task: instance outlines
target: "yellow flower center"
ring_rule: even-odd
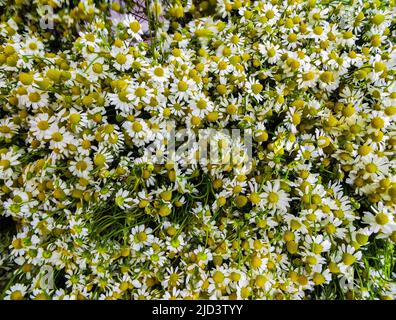
[[[334,74],[330,71],[327,71],[323,72],[320,76],[320,80],[326,83],[329,83],[334,82]]]
[[[18,290],[14,292],[13,292],[10,297],[12,301],[13,300],[22,300],[23,298],[22,292]]]
[[[140,132],[143,128],[142,124],[140,122],[136,121],[135,120],[132,126],[133,131],[138,132]]]
[[[323,284],[326,280],[324,276],[322,274],[318,273],[314,273],[313,278],[313,283],[314,281],[315,285],[319,285]]]
[[[82,160],[78,161],[76,164],[76,168],[78,171],[82,171],[86,170],[88,166],[86,162]]]
[[[254,255],[251,260],[252,267],[256,269],[260,267],[262,264],[262,260],[256,255]]]
[[[94,164],[99,167],[105,166],[104,165],[106,162],[106,158],[103,154],[99,153],[95,155],[94,160]]]
[[[349,266],[353,264],[356,260],[356,257],[353,255],[349,253],[344,253],[342,257],[342,260],[345,265]]]
[[[235,200],[236,205],[240,208],[246,205],[247,203],[247,197],[246,197],[242,195],[238,195]]]
[[[122,65],[123,63],[124,65],[127,60],[126,56],[123,54],[119,53],[118,55],[117,53],[116,59],[117,63],[121,65]]]
[[[138,241],[143,242],[147,240],[147,234],[143,231],[138,233],[137,232],[136,238],[137,236]]]
[[[309,81],[313,80],[315,76],[314,72],[310,71],[307,72],[302,75],[302,79],[305,81]]]
[[[313,256],[307,256],[306,259],[306,263],[311,265],[315,265],[317,263],[317,259]]]
[[[358,154],[362,156],[366,156],[367,155],[371,152],[372,148],[368,145],[363,145],[358,148]]]
[[[144,97],[146,95],[146,91],[145,88],[139,87],[137,89],[136,87],[135,94],[138,98]]]
[[[292,43],[297,41],[297,35],[295,33],[291,33],[288,37],[287,40]]]
[[[59,142],[63,140],[63,135],[59,132],[54,132],[51,137],[52,137],[52,140],[56,142]]]
[[[389,222],[389,218],[388,217],[385,213],[381,212],[376,215],[375,220],[379,225],[385,225]]]
[[[224,274],[220,271],[216,271],[215,273],[214,271],[213,277],[213,281],[214,279],[215,283],[219,284],[223,282],[225,278]]]
[[[92,34],[86,34],[85,36],[86,40],[87,40],[91,42],[93,42],[95,40],[95,36]]]
[[[39,102],[41,97],[40,94],[36,92],[33,92],[28,95],[30,96],[28,96],[30,101],[34,103],[38,102],[38,100]]]
[[[368,173],[376,173],[378,169],[376,164],[372,163],[370,163],[366,165],[365,168]]]
[[[200,99],[197,103],[197,107],[202,110],[205,109],[206,109],[207,105],[207,104],[206,100],[202,99]]]
[[[343,33],[343,38],[346,39],[351,39],[353,37],[353,33],[351,31],[347,31]]]
[[[140,23],[138,21],[134,21],[130,23],[129,26],[131,30],[135,33],[137,33],[141,28]]]
[[[226,108],[226,112],[231,115],[231,114],[235,114],[237,110],[236,106],[232,104],[228,105]]]
[[[323,250],[323,246],[321,244],[313,243],[312,246],[312,251],[316,254],[321,254]]]
[[[270,203],[274,204],[278,202],[279,200],[279,196],[278,194],[274,192],[270,192],[268,195],[267,199]]]
[[[164,217],[169,215],[171,214],[171,210],[168,206],[164,205],[160,207],[159,212],[158,212],[160,216]]]
[[[252,86],[252,90],[254,94],[258,94],[262,91],[263,87],[263,85],[259,84],[253,84]]]
[[[261,199],[259,194],[256,192],[252,192],[249,198],[252,203],[256,205],[259,203],[260,203]]]

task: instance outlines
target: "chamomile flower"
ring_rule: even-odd
[[[5,139],[9,139],[13,137],[18,131],[18,125],[13,122],[11,118],[2,118],[4,119],[0,119],[0,137]]]
[[[172,83],[170,90],[170,91],[176,98],[179,102],[184,101],[188,102],[193,96],[196,90],[196,84],[193,80],[186,77],[181,78],[183,79],[176,79],[174,83]]]
[[[48,94],[39,90],[29,87],[25,95],[21,97],[21,104],[34,109],[38,109],[47,105],[48,103]]]
[[[289,204],[290,199],[285,191],[281,189],[280,182],[279,180],[276,180],[272,183],[268,181],[263,187],[263,198],[264,204],[263,208],[268,209],[273,212],[278,211],[283,212],[287,211]]]
[[[149,74],[153,82],[161,86],[165,84],[168,81],[169,77],[169,72],[168,68],[158,65],[157,66],[153,66],[149,71],[148,69],[148,74]]]
[[[16,284],[12,286],[7,290],[5,298],[7,300],[23,300],[27,292],[28,287],[26,285],[20,284]]]
[[[147,227],[143,224],[140,225],[132,228],[131,230],[129,239],[130,239],[131,248],[138,251],[141,250],[144,246],[148,246],[153,242],[154,238],[152,234],[152,229],[148,227]]]
[[[214,106],[213,102],[208,99],[208,97],[203,94],[202,94],[195,96],[190,102],[190,106],[192,109],[192,114],[201,118],[205,117],[208,113],[212,112],[214,108]]]
[[[115,195],[115,204],[122,209],[127,209],[131,208],[131,205],[133,200],[130,196],[129,198],[129,194],[127,190],[119,189]]]
[[[87,157],[83,157],[79,156],[74,160],[71,161],[69,167],[70,172],[78,177],[84,178],[88,177],[93,167],[93,164],[91,158]]]

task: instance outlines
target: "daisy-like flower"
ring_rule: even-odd
[[[263,204],[264,202],[263,208],[268,209],[272,212],[276,212],[277,211],[282,212],[286,212],[289,206],[290,199],[288,195],[285,191],[281,189],[280,181],[275,179],[272,183],[268,181],[263,187]]]
[[[24,299],[27,292],[28,288],[27,286],[23,284],[18,283],[14,285],[10,287],[11,288],[7,290],[5,298],[7,300],[22,300]]]
[[[259,102],[262,100],[263,100],[262,89],[263,91],[263,85],[257,80],[252,77],[248,79],[248,80],[245,84],[245,88],[247,93],[252,96],[255,100]]]
[[[88,178],[93,168],[93,164],[91,158],[87,157],[83,157],[79,156],[74,160],[71,161],[69,167],[70,172],[78,177],[87,178]]]
[[[394,221],[394,217],[390,210],[380,202],[376,207],[372,206],[372,212],[365,212],[363,218],[363,222],[369,225],[369,230],[374,233],[380,232],[384,235],[389,235],[393,233],[396,229],[396,222]]]

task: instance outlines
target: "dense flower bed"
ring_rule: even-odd
[[[396,296],[394,244],[396,240],[396,170],[395,1],[236,0],[182,1],[148,1],[149,7],[127,1],[1,0],[0,36],[0,286],[3,299],[150,299],[167,298],[254,299],[350,298],[365,299],[392,298]],[[171,155],[172,132],[179,138],[203,135],[226,155],[226,161],[214,162],[204,155],[197,140],[186,150]],[[238,129],[239,137],[231,137],[222,129]],[[183,145],[182,139],[176,139],[176,149]]]

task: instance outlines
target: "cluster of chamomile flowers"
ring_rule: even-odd
[[[0,21],[0,223],[12,226],[1,232],[0,285],[3,299],[289,299],[322,298],[393,299],[396,295],[394,248],[396,240],[396,159],[395,10],[393,1],[343,1],[263,0],[171,1],[171,5],[150,0],[152,35],[136,17],[117,2],[84,0],[72,8],[67,1],[29,1],[29,13],[21,9],[28,2],[20,0],[8,6]],[[202,156],[198,141],[191,148],[175,154],[168,151],[174,132],[182,138],[206,132],[206,138],[217,145],[229,147],[227,162],[215,163]],[[39,19],[45,3],[52,7],[55,15],[54,30],[40,29]],[[242,135],[232,139],[224,131],[235,129]],[[252,137],[250,148],[245,144],[247,135]],[[184,145],[182,139],[175,139],[178,147]]]

